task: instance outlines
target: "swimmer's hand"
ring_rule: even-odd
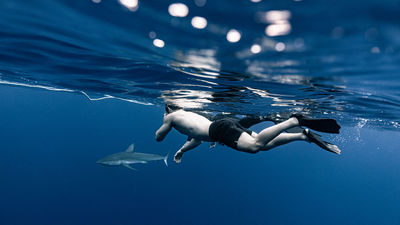
[[[183,155],[183,152],[179,150],[179,151],[176,152],[174,156],[174,161],[177,163],[181,163],[181,159]]]
[[[210,148],[215,148],[216,144],[216,142],[211,142],[210,145],[211,146],[208,148],[212,149]]]

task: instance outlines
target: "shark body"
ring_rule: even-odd
[[[134,152],[134,144],[131,144],[125,151],[109,155],[97,161],[97,163],[108,166],[123,166],[132,170],[136,170],[129,165],[133,164],[142,163],[147,163],[151,161],[156,161],[163,160],[166,166],[168,166],[167,161],[168,157],[168,153],[166,156],[163,156],[155,154],[151,154],[136,152]]]

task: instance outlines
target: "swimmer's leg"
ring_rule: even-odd
[[[275,121],[271,118],[266,116],[248,116],[243,118],[239,120],[238,119],[238,123],[245,128],[249,128],[254,125],[260,123],[267,121]]]
[[[267,128],[261,131],[255,138],[256,145],[259,146],[260,149],[264,147],[265,146],[276,137],[286,130],[295,127],[299,125],[299,120],[298,122],[297,118],[292,117],[285,121]]]
[[[263,147],[262,146],[261,151],[266,151],[281,145],[289,143],[295,141],[304,140],[302,141],[307,141],[307,137],[305,134],[301,133],[282,133],[280,134],[269,142]]]
[[[300,133],[283,133],[279,135],[275,138],[266,144],[261,150],[262,151],[266,151],[281,145],[289,143],[294,141],[301,140],[316,144],[323,149],[331,152],[336,154],[340,154],[341,150],[335,145],[328,142],[322,140],[319,135],[312,132],[307,129]]]

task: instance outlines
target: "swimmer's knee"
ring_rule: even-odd
[[[252,150],[256,153],[260,151],[263,147],[263,144],[259,143],[260,142],[255,142],[255,144],[253,146]]]
[[[245,148],[244,148],[240,150],[248,153],[253,154],[254,154],[258,153],[261,149],[261,146],[260,146],[256,144],[251,144],[253,145],[250,145]]]
[[[254,140],[256,139],[252,138],[249,136],[251,138],[246,139],[242,139],[242,141],[239,137],[238,145],[237,146],[240,151],[243,151],[249,153],[254,154],[258,152],[262,149],[263,145],[256,141]]]

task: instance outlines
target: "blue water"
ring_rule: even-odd
[[[137,6],[129,8],[117,0],[90,1],[2,0],[0,4],[0,177],[0,224],[305,224],[399,224],[400,192],[399,174],[400,118],[400,21],[398,1],[276,1],[182,1],[190,11],[183,18],[170,15],[168,8],[173,1],[139,1]],[[104,167],[94,163],[101,157],[124,150],[133,142],[137,151],[160,154],[173,153],[186,141],[185,137],[173,130],[161,144],[154,140],[154,133],[162,123],[163,107],[166,102],[197,112],[213,114],[226,113],[237,115],[268,115],[274,113],[302,112],[311,116],[336,118],[343,127],[340,135],[323,135],[324,139],[339,145],[343,155],[337,156],[305,142],[292,143],[268,152],[250,155],[220,145],[211,151],[206,143],[184,156],[182,164],[176,165],[170,160],[168,168],[161,162],[135,166],[137,173],[122,167]],[[205,29],[195,29],[190,22],[196,15],[208,20]],[[227,35],[233,29],[240,33],[240,41],[228,42]],[[272,124],[264,123],[252,128],[257,131]]]

